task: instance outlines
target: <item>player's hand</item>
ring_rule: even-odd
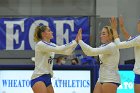
[[[78,39],[79,35],[78,37],[79,33],[77,33],[75,40],[78,44]]]
[[[82,29],[80,28],[78,32],[78,43],[80,39],[81,41],[82,39]]]
[[[116,31],[117,29],[117,21],[115,17],[113,15],[110,20],[110,23],[113,31]]]
[[[122,16],[120,16],[119,19],[119,24],[121,28],[124,27],[124,20]]]
[[[110,21],[113,32],[113,35],[114,39],[118,38],[117,27],[117,21],[115,17],[111,17]]]
[[[137,29],[139,33],[140,31],[140,19],[139,19],[137,25]]]

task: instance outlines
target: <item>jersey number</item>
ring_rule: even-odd
[[[51,59],[48,59],[48,63],[51,64],[52,64],[53,60],[53,58],[49,58]]]

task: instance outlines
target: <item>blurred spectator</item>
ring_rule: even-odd
[[[56,65],[64,65],[66,61],[65,62],[65,57],[63,56],[58,56],[60,57],[56,58]]]
[[[81,54],[76,54],[76,56],[78,59],[82,59],[83,57],[83,55]]]
[[[77,58],[73,58],[71,61],[71,65],[78,65],[79,62]]]

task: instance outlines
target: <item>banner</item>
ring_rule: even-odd
[[[33,41],[33,37],[36,26],[40,25],[41,24],[49,26],[53,33],[54,39],[53,37],[52,42],[57,44],[58,45],[62,45],[70,42],[75,39],[76,36],[79,28],[82,28],[83,30],[83,39],[88,45],[89,43],[89,36],[90,34],[89,21],[88,17],[30,17],[28,18],[0,18],[0,50],[34,50],[35,42]]]
[[[119,71],[119,72],[121,79],[121,84],[118,88],[117,93],[134,93],[134,76],[135,78],[134,73],[133,71],[126,70],[122,70],[124,71]]]
[[[52,85],[54,89],[55,93],[91,93],[91,77],[90,70],[55,70],[54,73],[54,77],[52,79]],[[0,93],[33,93],[32,89],[31,88],[30,79],[33,72],[32,70],[1,70],[0,73]],[[83,74],[78,74],[81,73]]]

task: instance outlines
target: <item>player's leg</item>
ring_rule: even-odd
[[[36,82],[33,86],[32,89],[34,93],[47,93],[46,85],[43,83],[45,82],[40,81]]]
[[[54,93],[52,92],[47,92],[48,88],[50,88],[51,91],[51,88],[49,86],[52,84],[51,81],[51,75],[49,74],[45,74],[41,76],[39,76],[39,77],[32,80],[31,81],[31,86],[34,92],[35,93]]]
[[[135,93],[140,93],[140,84],[134,84],[134,89]]]
[[[117,93],[117,91],[118,85],[114,83],[103,83],[102,88],[102,93]]]
[[[102,93],[102,84],[98,82],[97,82],[93,91],[93,93]]]
[[[45,89],[47,89],[47,93],[54,93],[54,88],[53,90],[52,84],[50,85]]]

